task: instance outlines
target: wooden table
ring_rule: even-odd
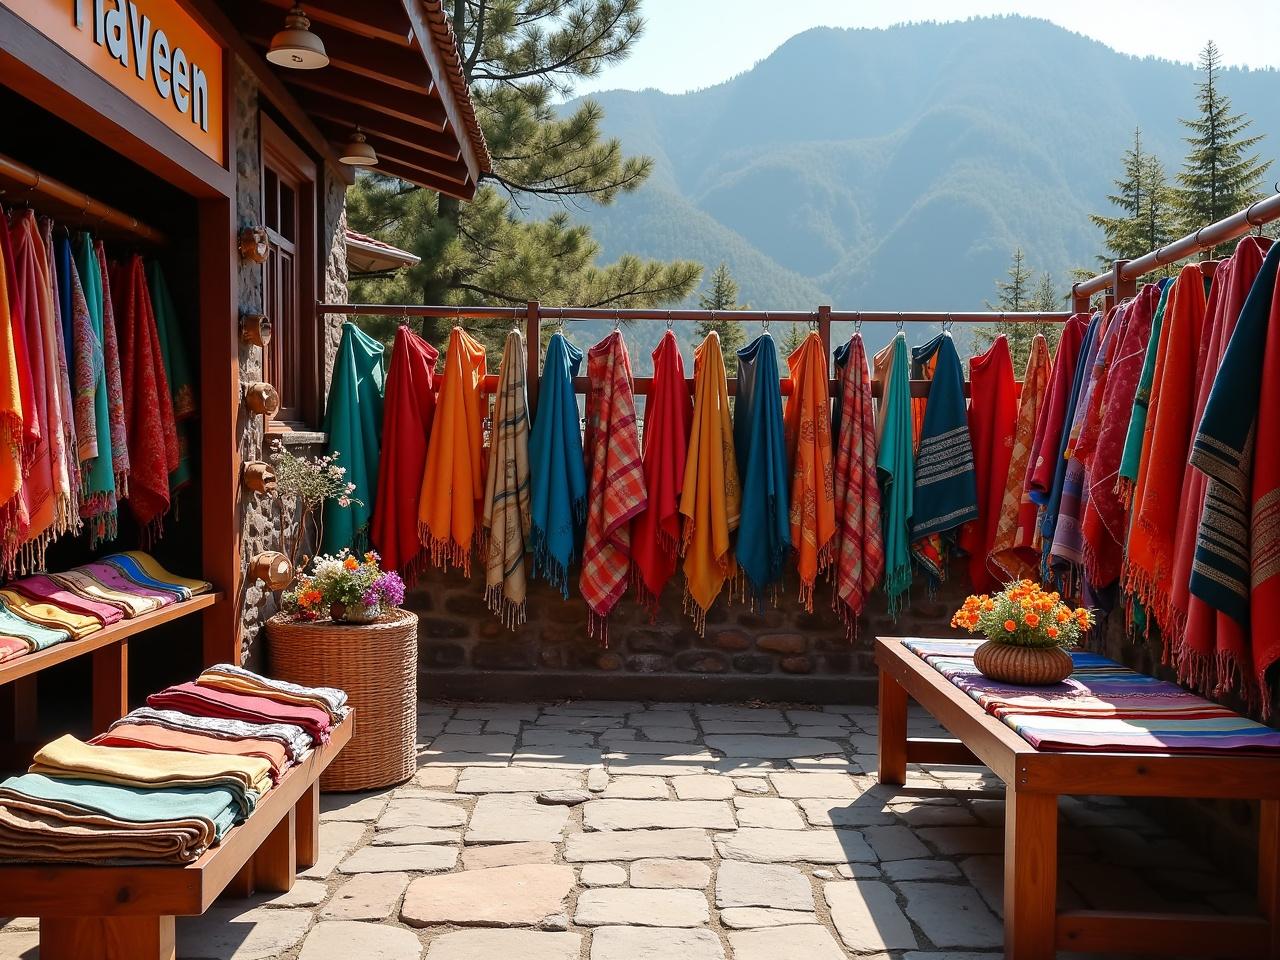
[[[1038,751],[1004,723],[988,715],[974,700],[896,638],[876,638],[875,655],[879,670],[879,782],[903,786],[908,763],[984,764],[1005,783],[1004,916],[1006,960],[1051,960],[1057,950],[1280,960],[1280,759],[1223,755],[1151,754]],[[1059,795],[1090,795],[1252,799],[1261,801],[1257,892],[1262,916],[1056,909]],[[910,696],[957,739],[912,738],[907,736],[907,704]]]

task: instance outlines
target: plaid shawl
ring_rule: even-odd
[[[969,579],[975,592],[987,592],[999,588],[999,581],[989,568],[988,559],[994,544],[1001,513],[1014,439],[1018,405],[1017,388],[1007,339],[1002,335],[995,338],[986,352],[969,360],[971,397],[968,418],[975,469],[978,517],[961,529],[959,545],[968,556]]]
[[[785,407],[784,424],[787,451],[793,468],[790,503],[790,538],[796,548],[800,585],[800,600],[807,612],[812,612],[815,580],[835,557],[837,527],[834,490],[833,455],[830,431],[828,358],[822,340],[816,332],[811,332],[787,360],[793,389]]]
[[[171,509],[176,502],[176,495],[192,481],[193,475],[187,421],[195,418],[197,414],[195,383],[191,372],[181,325],[162,269],[158,261],[153,260],[146,263],[147,286],[150,294],[166,381],[169,387],[178,443],[178,462],[169,475]]]
[[[896,619],[904,596],[911,586],[912,567],[908,536],[912,518],[914,481],[913,441],[907,343],[903,333],[899,332],[891,343],[875,355],[873,363],[875,378],[880,387],[880,428],[877,434],[877,474],[880,485],[885,563],[884,584],[890,616]]]
[[[61,306],[62,299],[60,295],[62,280],[58,273],[58,259],[53,238],[53,222],[44,217],[37,223],[45,257],[50,297],[49,331],[53,341],[53,353],[56,357],[56,369],[59,413],[61,417],[59,458],[54,465],[55,477],[59,498],[65,490],[66,502],[65,532],[78,534],[82,525],[80,514],[80,494],[81,490],[69,365]]]
[[[1052,363],[1046,339],[1037,333],[1032,341],[1021,389],[1009,463],[995,536],[988,558],[990,565],[1001,571],[1005,578],[1012,580],[1026,579],[1034,574],[1035,553],[1033,547],[1036,508],[1026,491],[1025,482],[1038,421],[1052,374]]]
[[[403,325],[396,332],[385,386],[382,453],[371,525],[371,540],[380,555],[384,568],[397,571],[411,585],[421,572],[426,558],[418,533],[418,501],[425,471],[430,432],[436,405],[435,367],[439,354],[435,347]]]
[[[487,605],[511,629],[524,622],[527,585],[524,559],[530,531],[529,419],[526,378],[526,345],[521,331],[514,329],[506,337],[492,413],[488,466],[486,473],[483,518],[485,541],[485,593]]]
[[[776,348],[772,337],[766,332],[738,352],[738,390],[734,410],[734,439],[739,476],[742,484],[742,515],[748,521],[740,527],[735,555],[744,579],[743,588],[754,605],[766,596],[775,603],[792,546],[789,514],[786,445]]]
[[[1205,508],[1198,534],[1190,584],[1191,592],[1238,623],[1248,639],[1247,655],[1227,654],[1218,675],[1236,676],[1247,699],[1269,715],[1271,696],[1264,694],[1267,669],[1280,658],[1280,635],[1273,627],[1280,612],[1280,448],[1280,299],[1276,295],[1280,244],[1272,244],[1241,311],[1217,374],[1192,446],[1191,463],[1209,477]]]
[[[567,599],[569,587],[569,568],[578,556],[582,541],[586,510],[587,489],[578,405],[573,382],[580,369],[583,354],[558,331],[551,337],[546,349],[539,399],[530,439],[532,505],[530,542],[534,557],[534,573],[543,577]]]
[[[855,332],[848,343],[836,348],[834,358],[839,380],[839,427],[836,442],[834,489],[837,524],[833,607],[844,622],[850,639],[856,634],[858,622],[867,598],[883,574],[885,563],[879,487],[876,472],[876,440],[872,390],[865,351],[860,333]]]
[[[354,323],[342,324],[342,334],[333,368],[324,425],[331,449],[339,455],[338,465],[344,469],[347,482],[355,485],[350,505],[344,507],[339,499],[329,499],[324,502],[321,553],[334,554],[345,548],[361,550],[365,547],[378,483],[379,461],[383,420],[383,396],[385,373],[383,345],[360,330]]]
[[[617,329],[590,350],[587,357],[590,388],[587,399],[587,422],[584,447],[587,460],[588,494],[580,589],[589,611],[589,634],[608,644],[608,615],[627,589],[631,567],[631,520],[647,506],[640,441],[636,418],[631,366],[623,337]]]
[[[1157,356],[1161,339],[1165,314],[1173,285],[1169,277],[1160,281],[1161,294],[1152,322],[1151,329],[1135,396],[1129,425],[1124,444],[1116,485],[1122,500],[1126,505],[1130,505],[1138,478],[1143,436],[1145,432]]]
[[[643,438],[644,479],[648,500],[646,509],[637,516],[632,526],[632,548],[633,570],[637,598],[655,617],[660,594],[675,570],[680,538],[680,497],[685,468],[692,414],[692,405],[679,344],[669,329],[653,352],[653,376],[645,407]]]
[[[431,563],[446,570],[451,565],[459,567],[470,577],[472,551],[478,538],[477,514],[483,493],[482,458],[484,406],[485,348],[459,327],[455,326],[450,333],[437,409],[432,428],[418,499],[418,537],[428,551]]]
[[[706,615],[727,580],[734,576],[736,567],[732,552],[731,534],[738,528],[741,502],[729,409],[727,383],[718,334],[712,331],[694,351],[694,400],[692,425],[681,491],[680,513],[683,518],[682,544],[683,570],[686,581],[684,607],[691,613],[700,636],[705,632]]]

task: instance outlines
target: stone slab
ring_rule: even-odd
[[[791,727],[787,723],[780,720],[775,721],[702,720],[700,725],[705,735],[785,735],[791,733]]]
[[[524,865],[472,870],[442,876],[418,878],[410,883],[401,910],[401,920],[414,927],[445,923],[463,926],[533,926],[548,916],[562,911],[564,901],[575,883],[574,870],[569,866],[557,864],[528,864]]]
[[[584,886],[593,887],[606,887],[621,886],[627,882],[628,876],[626,868],[615,864],[607,863],[587,863],[582,866],[579,879]]]
[[[177,939],[179,943],[199,944],[199,960],[273,960],[291,951],[301,942],[312,922],[311,911],[303,909],[275,909],[259,907],[247,910],[215,906],[200,917],[177,917]]]
[[[770,797],[735,797],[734,802],[739,826],[774,829],[800,830],[807,827],[794,802],[786,799]]]
[[[408,826],[387,830],[375,832],[371,843],[376,846],[396,846],[420,844],[449,844],[458,842],[462,836],[459,831],[420,826]]]
[[[356,955],[364,960],[417,960],[421,955],[421,946],[416,936],[410,931],[388,925],[339,920],[320,922],[308,935],[298,960],[349,960]]]
[[[589,747],[593,744],[593,734],[589,733],[533,727],[528,727],[522,732],[521,741],[524,746]]]
[[[724,860],[718,866],[715,893],[716,905],[720,908],[747,907],[768,907],[787,910],[812,911],[815,907],[809,879],[797,868],[782,864],[769,864]]]
[[[707,860],[712,859],[714,852],[711,840],[705,831],[696,829],[621,831],[569,834],[565,841],[565,859],[570,862],[613,861],[631,861],[649,858],[669,858]]]
[[[533,863],[554,863],[556,858],[556,852],[553,844],[545,841],[506,843],[465,848],[463,854],[463,865],[465,869],[480,869],[503,866],[510,866]]]
[[[662,757],[635,755],[616,751],[603,755],[610,775],[624,775],[666,777],[697,775],[706,774],[715,767],[715,763],[694,755],[686,755]]]
[[[339,821],[350,821],[355,822],[376,820],[381,814],[389,801],[389,795],[385,790],[376,793],[322,794],[320,801],[320,822]]]
[[[267,894],[262,899],[262,905],[274,907],[313,907],[323,903],[328,896],[327,886],[319,880],[297,879],[289,891],[277,894]],[[7,930],[13,926],[12,922],[5,926]]]
[[[659,889],[603,888],[584,891],[578,898],[574,921],[577,925],[590,927],[612,925],[663,927],[696,927],[709,922],[709,911],[705,896],[700,891],[677,889]]]
[[[733,829],[737,826],[731,806],[723,801],[621,800],[597,799],[583,806],[584,827],[588,830],[604,831],[696,828]]]
[[[593,932],[590,960],[681,960],[724,960],[724,949],[718,938],[710,930],[667,928],[649,928],[629,926],[602,926]]]
[[[515,737],[511,735],[457,734],[445,733],[433,739],[430,745],[425,749],[424,754],[429,755],[447,753],[467,753],[480,754],[492,757],[508,757],[515,751]]]
[[[518,767],[548,768],[562,770],[584,770],[602,763],[601,750],[591,747],[523,746],[512,758],[512,765]]]
[[[885,883],[873,880],[832,881],[824,886],[823,895],[831,911],[832,920],[841,939],[850,950],[860,953],[916,948],[919,944],[906,916],[898,905],[893,890]]]
[[[568,820],[568,810],[561,806],[549,806],[538,803],[533,796],[526,794],[491,794],[480,797],[473,811],[465,839],[468,844],[540,841],[557,842]]]
[[[882,868],[885,876],[892,881],[923,880],[950,880],[959,879],[961,875],[960,869],[950,861],[938,859],[908,859],[885,863]]]
[[[798,801],[807,821],[814,826],[863,827],[878,825],[891,825],[896,822],[894,817],[880,801],[865,796],[862,800],[851,801],[835,799],[803,799]]]
[[[779,863],[806,862],[818,864],[839,864],[853,862],[875,862],[874,853],[858,832],[847,830],[800,831],[745,828],[730,834],[718,834],[715,840],[716,848],[722,858],[760,863]]]
[[[711,876],[710,866],[703,861],[662,858],[637,860],[632,864],[630,876],[631,886],[638,888],[674,889],[682,888],[693,889],[703,889],[709,884]]]
[[[412,826],[422,826],[440,828],[461,826],[467,822],[467,809],[462,805],[438,800],[415,797],[404,797],[392,801],[377,822],[377,829],[386,830]]]
[[[575,771],[529,767],[514,767],[510,768],[469,768],[462,771],[454,791],[461,794],[536,793],[547,790],[573,789],[582,787],[582,776]]]
[[[668,799],[669,791],[665,781],[661,777],[643,776],[619,776],[611,779],[601,795],[603,799]],[[695,779],[692,777],[683,777],[678,779]]]
[[[929,850],[919,841],[911,830],[904,826],[869,826],[861,831],[880,861],[893,861],[926,858],[930,856]]]
[[[745,757],[767,759],[786,759],[800,757],[814,757],[832,754],[840,755],[843,749],[840,744],[830,740],[789,736],[744,735],[708,735],[704,739],[707,746],[724,754],[728,757]]]
[[[730,932],[728,936],[734,960],[846,960],[845,954],[825,927],[817,924],[804,924]]]
[[[936,947],[998,948],[1003,941],[1002,923],[995,917],[972,887],[957,884],[922,882],[904,882],[898,884],[898,889],[906,898],[906,912]]]
[[[451,870],[457,864],[458,852],[456,848],[436,845],[407,845],[403,846],[370,846],[357,850],[342,861],[338,868],[339,872],[345,874],[373,873],[406,871],[427,873]]]
[[[731,798],[736,793],[732,779],[714,775],[682,777],[675,779],[672,785],[679,800],[723,800]]]
[[[812,798],[843,799],[856,799],[864,793],[865,788],[850,775],[836,772],[830,773],[792,771],[772,773],[769,778],[779,796],[793,799]]]
[[[366,831],[366,824],[357,822],[330,822],[320,824],[320,843],[319,856],[315,864],[300,873],[299,877],[324,880],[337,868],[340,861],[359,845]]]
[[[352,876],[341,884],[321,913],[323,918],[347,920],[383,920],[392,915],[411,878],[407,873],[393,872]]]
[[[721,924],[728,929],[748,929],[809,924],[815,922],[816,916],[811,912],[754,907],[738,907],[720,910],[719,917]]]
[[[511,958],[515,960],[578,960],[581,952],[581,936],[576,933],[554,933],[509,929],[465,930],[446,933],[433,940],[427,952],[427,960],[494,960],[498,958]]]

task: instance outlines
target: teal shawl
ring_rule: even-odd
[[[342,335],[335,361],[324,426],[331,450],[338,454],[338,467],[345,469],[345,480],[355,485],[350,506],[343,508],[338,500],[329,499],[324,503],[322,553],[334,554],[345,548],[362,549],[367,541],[368,525],[373,513],[373,502],[378,483],[384,384],[383,345],[349,322],[343,324]]]
[[[2,599],[0,602],[0,635],[20,638],[31,643],[33,652],[38,651],[70,639],[70,634],[64,630],[47,627],[27,621],[10,611]]]
[[[157,329],[163,366],[171,397],[178,438],[179,452],[178,466],[168,475],[172,507],[174,494],[192,481],[190,439],[184,422],[197,414],[194,381],[179,320],[163,271],[158,261],[152,260],[146,263],[147,282]]]
[[[1150,402],[1156,360],[1165,310],[1173,284],[1170,277],[1160,281],[1162,289],[1156,310],[1153,316],[1150,334],[1133,406],[1118,473],[1118,480],[1126,480],[1132,485],[1136,485],[1139,473],[1142,444]]]
[[[94,376],[93,415],[96,426],[97,456],[82,466],[83,496],[88,516],[97,516],[114,509],[115,483],[113,466],[107,384],[104,354],[104,301],[103,278],[89,233],[80,233],[74,243],[74,261],[88,309],[93,336],[93,342],[75,342],[75,352],[92,351]]]
[[[906,336],[899,332],[889,347],[887,377],[881,380],[885,392],[881,399],[883,423],[877,457],[877,472],[880,480],[885,560],[884,586],[890,615],[896,619],[904,596],[911,586],[912,570],[908,531],[912,523],[914,482],[913,433]]]
[[[734,441],[742,492],[741,517],[736,548],[736,558],[744,576],[746,588],[754,602],[779,585],[792,547],[789,514],[789,482],[777,354],[772,337],[767,332],[739,351],[737,394],[734,413]]]
[[[587,487],[581,432],[581,419],[573,382],[581,367],[583,354],[558,331],[551,338],[547,346],[535,418],[529,441],[531,500],[530,543],[534,558],[534,574],[544,578],[567,598],[570,566],[579,555],[584,532]]]

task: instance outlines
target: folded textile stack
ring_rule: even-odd
[[[68,640],[71,636],[67,630],[59,628],[51,628],[22,618],[11,611],[2,598],[0,598],[0,662],[18,657]]]

